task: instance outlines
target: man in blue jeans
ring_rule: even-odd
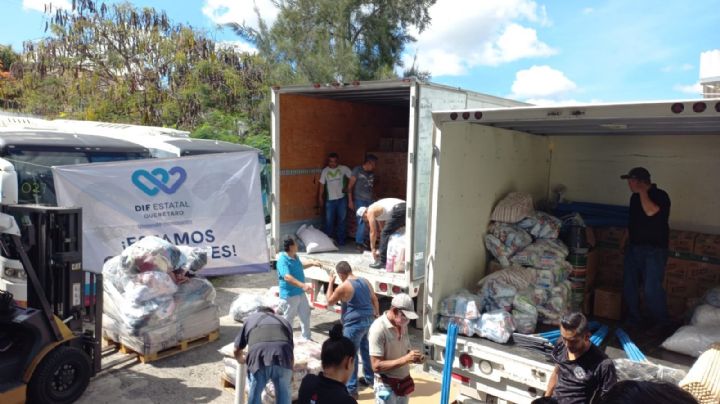
[[[329,237],[334,238],[339,246],[344,245],[346,240],[346,218],[348,206],[348,199],[345,193],[352,173],[348,167],[338,163],[339,155],[333,152],[328,155],[328,164],[322,171],[319,181],[320,185],[318,191],[318,205],[325,208],[325,232]]]
[[[294,347],[292,329],[288,321],[274,313],[272,309],[265,307],[260,307],[257,312],[250,315],[245,321],[242,329],[236,338],[234,354],[238,362],[247,364],[249,394],[248,395],[248,404],[261,404],[262,393],[268,381],[272,381],[274,385],[277,404],[290,404],[292,395],[291,389],[292,375],[294,360],[293,351]],[[248,352],[246,356],[243,351],[248,346]]]
[[[371,205],[374,199],[374,187],[375,177],[374,172],[378,158],[372,154],[368,154],[362,166],[355,167],[352,171],[350,180],[348,184],[348,190],[349,206],[350,210],[354,212],[363,207],[367,208]],[[357,230],[355,236],[356,248],[361,252],[365,251],[367,227],[363,219],[358,217],[357,222]]]
[[[364,378],[361,383],[367,385],[371,385],[374,379],[369,352],[368,335],[370,327],[375,319],[379,314],[379,305],[378,300],[370,283],[366,279],[354,276],[351,267],[347,261],[341,261],[336,266],[336,272],[341,284],[335,289],[335,274],[331,275],[326,293],[329,307],[333,307],[340,301],[342,306],[341,319],[343,326],[343,335],[352,341],[355,346],[355,352],[354,371],[347,384],[347,389],[351,396],[357,399],[358,395],[358,349],[362,358]]]
[[[668,255],[669,235],[669,219],[671,203],[668,194],[652,183],[650,173],[645,168],[637,167],[620,177],[626,180],[633,194],[630,200],[628,232],[622,244],[627,244],[624,265],[623,297],[628,310],[626,321],[631,328],[642,327],[639,300],[639,288],[642,284],[646,306],[650,314],[653,325],[647,333],[654,334],[662,331],[669,324],[665,291],[663,287],[664,273]]]

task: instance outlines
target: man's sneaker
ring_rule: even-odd
[[[358,383],[363,386],[366,387],[372,387],[373,385],[372,381],[369,382],[365,377],[362,377],[358,378]]]
[[[377,269],[385,268],[386,266],[386,264],[378,261],[374,262],[374,263],[369,265],[370,268]]]
[[[366,250],[363,244],[356,243],[356,248],[358,252],[362,253]]]

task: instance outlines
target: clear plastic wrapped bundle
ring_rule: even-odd
[[[511,261],[514,264],[542,269],[552,270],[562,265],[569,253],[567,248],[560,240],[539,239],[512,256]]]
[[[507,343],[515,330],[515,326],[513,320],[512,315],[506,311],[502,310],[486,313],[481,316],[479,334],[482,337],[498,343]]]
[[[532,237],[525,231],[517,226],[503,223],[493,223],[488,227],[488,232],[485,237],[485,245],[488,250],[498,261],[504,267],[510,266],[510,259],[516,252],[521,250],[532,243]]]
[[[208,257],[207,250],[200,248],[181,245],[177,247],[181,254],[180,259],[176,268],[191,272],[197,272],[206,266],[208,262]]]
[[[126,249],[122,254],[107,261],[103,266],[104,282],[104,333],[113,341],[122,343],[145,355],[176,345],[181,341],[206,335],[219,328],[218,310],[214,303],[216,293],[211,283],[204,279],[197,278],[181,267],[189,262],[188,256],[175,246],[158,237],[146,237]],[[201,261],[193,261],[192,267],[201,269]],[[184,249],[189,254],[196,254],[195,249]]]
[[[516,295],[513,301],[513,307],[512,316],[518,332],[526,334],[534,333],[537,324],[538,312],[532,296],[534,295],[534,289],[529,289]]]
[[[681,327],[671,336],[664,341],[661,346],[665,349],[676,352],[695,357],[699,357],[703,352],[709,349],[712,345],[720,340],[720,325],[700,326],[689,325]]]
[[[176,246],[163,239],[153,236],[149,236],[141,239],[124,250],[121,255],[121,260],[122,266],[126,273],[131,274],[148,271],[153,271],[170,272],[178,267],[180,263],[182,254]]]
[[[438,319],[438,329],[441,331],[446,332],[450,324],[456,324],[458,327],[458,333],[465,336],[472,337],[477,333],[478,329],[479,319],[472,320],[461,318],[444,316],[440,315]]]
[[[263,293],[262,292],[254,293],[242,293],[232,302],[229,312],[230,316],[237,322],[244,322],[249,315],[257,311],[258,307],[269,307],[276,311],[280,303],[279,297],[278,297],[271,291]]]
[[[720,307],[716,307],[708,304],[697,306],[694,312],[693,316],[691,320],[691,325],[701,326],[705,326],[720,325]]]
[[[535,238],[538,239],[558,239],[562,225],[562,221],[558,218],[547,213],[538,211],[522,220],[518,224],[519,227],[525,230]]]
[[[403,228],[391,235],[388,242],[386,268],[387,272],[405,272],[405,251],[406,243],[405,228]]]
[[[476,319],[480,317],[482,308],[482,298],[466,290],[462,290],[448,297],[441,302],[441,306],[440,313],[444,316],[472,319]]]
[[[705,301],[709,304],[715,307],[720,307],[720,287],[716,287],[714,288],[709,290],[706,295],[705,297]]]
[[[481,293],[483,297],[483,311],[486,312],[500,310],[511,311],[512,307],[512,302],[518,290],[514,287],[506,284],[499,280],[485,283]]]
[[[635,362],[629,359],[623,358],[613,359],[619,381],[628,380],[641,381],[664,382],[676,385],[685,377],[686,373],[685,371],[664,366],[649,362]]]

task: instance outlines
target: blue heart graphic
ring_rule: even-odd
[[[156,168],[149,172],[145,169],[141,169],[134,171],[131,178],[134,185],[143,192],[150,196],[155,196],[161,191],[170,194],[174,194],[185,181],[187,177],[187,172],[181,167],[177,166],[167,170],[160,168]],[[168,186],[170,179],[177,175],[174,183]],[[151,186],[145,183],[149,182]]]

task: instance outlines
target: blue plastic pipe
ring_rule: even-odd
[[[639,349],[636,344],[634,344],[625,331],[620,328],[616,330],[616,334],[626,354],[630,360],[637,362],[644,362],[648,360],[643,353]]]
[[[452,373],[458,330],[457,324],[451,323],[448,327],[446,342],[444,363],[442,376],[441,399],[441,404],[448,404],[449,402],[450,388]]]

